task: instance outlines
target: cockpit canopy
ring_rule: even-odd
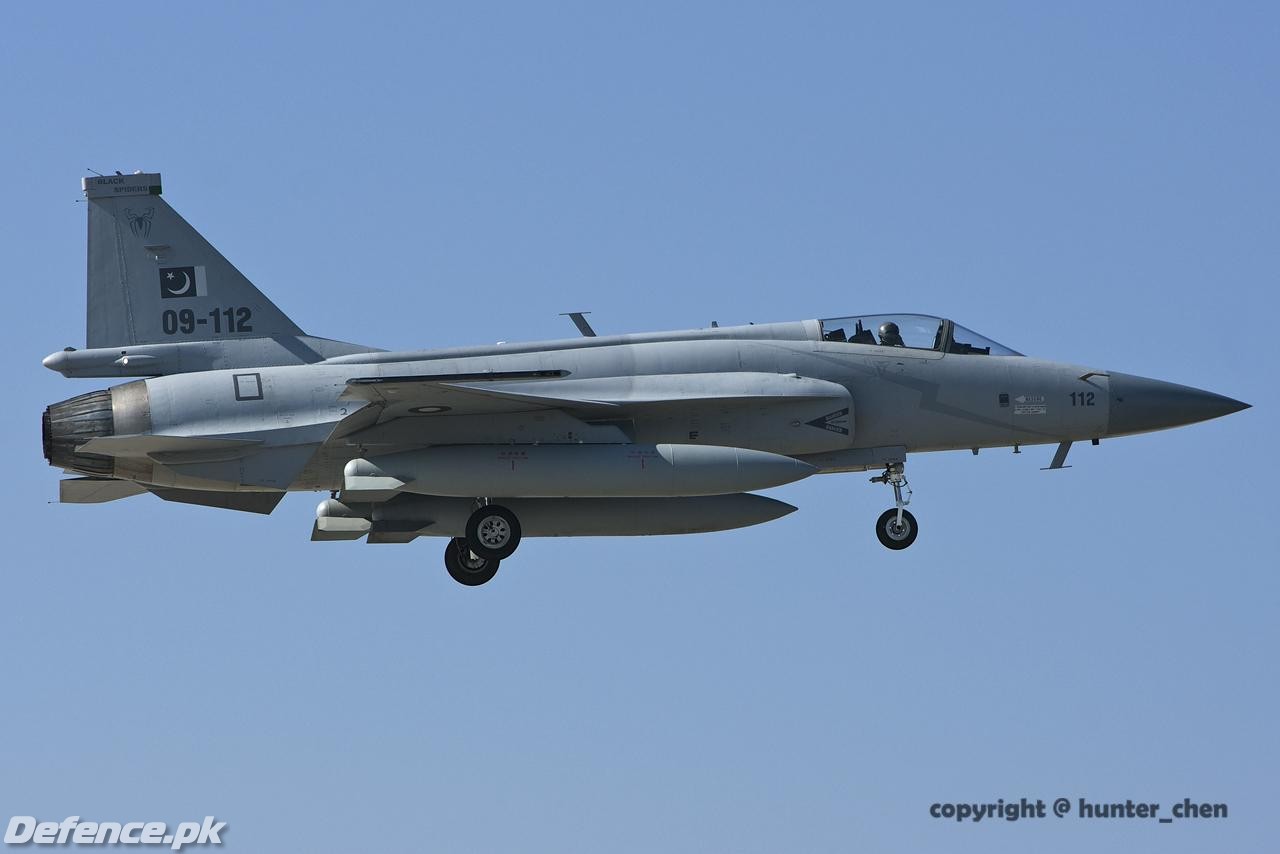
[[[826,341],[935,351],[950,354],[1008,356],[1020,356],[1024,355],[949,320],[925,315],[896,314],[832,318],[820,320],[822,340]]]

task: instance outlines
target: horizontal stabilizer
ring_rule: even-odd
[[[266,515],[271,513],[284,497],[284,491],[261,492],[222,492],[153,487],[148,490],[165,501],[169,501]]]
[[[104,478],[77,477],[59,481],[59,499],[60,503],[79,504],[87,504],[104,503],[134,496],[147,492],[144,487],[132,481]]]

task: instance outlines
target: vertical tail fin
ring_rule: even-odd
[[[161,175],[138,173],[84,178],[82,184],[88,203],[87,347],[94,348],[190,341],[212,341],[304,335],[299,328],[169,205],[161,197]]]

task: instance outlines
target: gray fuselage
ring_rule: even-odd
[[[755,449],[793,456],[817,456],[825,470],[842,470],[840,451],[896,446],[914,452],[1052,443],[1109,436],[1109,377],[1078,366],[1027,358],[960,354],[819,340],[815,321],[667,334],[625,336],[404,354],[382,353],[343,357],[311,365],[257,368],[253,394],[245,394],[246,370],[225,370],[146,379],[150,433],[175,436],[217,436],[262,441],[264,448],[251,458],[309,447],[316,454],[286,485],[270,475],[275,466],[173,460],[180,481],[160,472],[167,485],[212,488],[340,489],[344,464],[352,458],[425,446],[469,444],[644,443],[696,443]],[[846,433],[808,423],[832,411],[828,399],[716,404],[704,402],[641,405],[621,414],[623,422],[581,419],[550,409],[456,414],[456,409],[431,409],[362,427],[333,439],[333,428],[368,404],[344,394],[353,378],[561,371],[565,382],[601,381],[618,397],[648,377],[717,376],[726,392],[739,392],[738,376],[762,374],[823,380],[841,387],[851,401]],[[249,470],[247,477],[219,477],[219,468]]]

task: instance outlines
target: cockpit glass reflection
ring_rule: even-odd
[[[989,339],[958,324],[952,323],[952,340],[947,352],[958,353],[1009,356],[1021,356],[1022,354]]]
[[[1021,354],[955,323],[936,317],[921,315],[889,314],[824,319],[820,321],[823,341],[922,350],[967,355],[1021,356]]]

